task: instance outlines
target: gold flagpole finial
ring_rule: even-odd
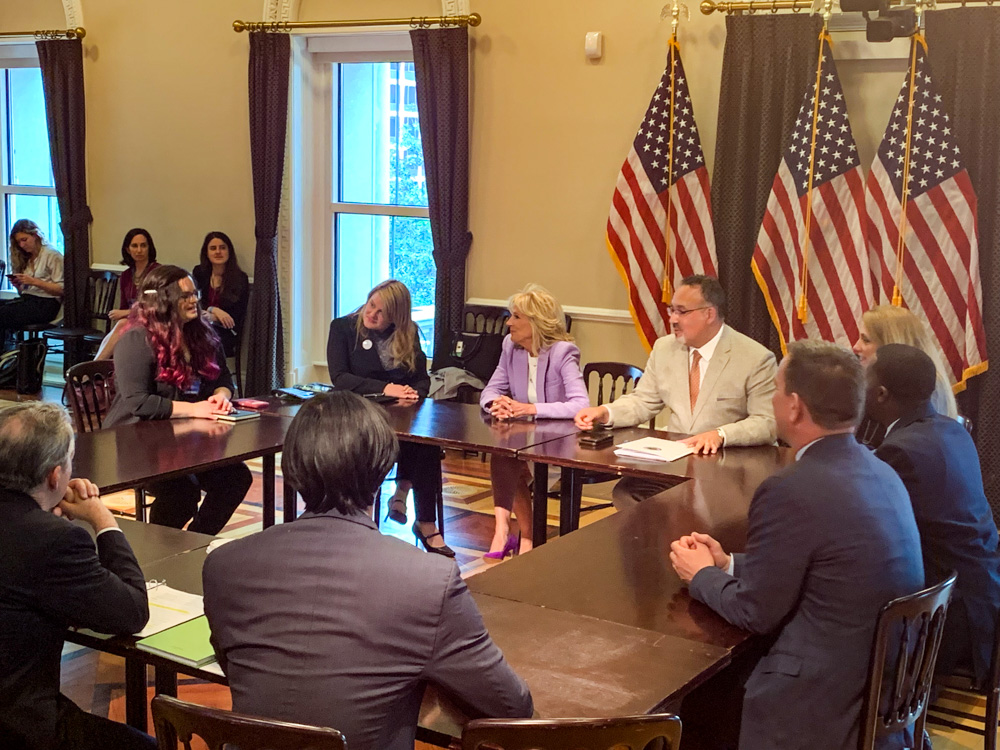
[[[661,20],[665,20],[669,17],[671,20],[671,38],[676,37],[677,30],[679,26],[681,13],[683,12],[686,21],[690,21],[690,13],[687,5],[679,0],[673,0],[663,7],[660,14]]]

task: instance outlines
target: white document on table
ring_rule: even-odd
[[[136,636],[141,638],[155,634],[174,626],[200,616],[204,614],[203,597],[174,589],[161,582],[149,581],[147,585],[147,592],[150,616],[147,624]]]
[[[694,448],[680,442],[651,437],[647,437],[621,444],[615,447],[615,454],[623,457],[661,462],[670,462],[693,453]]]

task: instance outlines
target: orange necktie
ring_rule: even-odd
[[[698,397],[700,389],[700,362],[702,358],[700,354],[696,349],[692,351],[691,363],[689,373],[689,383],[690,405],[692,413],[693,413]]]

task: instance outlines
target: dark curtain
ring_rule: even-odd
[[[434,258],[437,270],[435,297],[435,351],[444,352],[447,346],[448,332],[462,329],[462,311],[465,301],[466,260],[472,240],[468,227],[469,139],[469,52],[466,28],[411,30],[417,99],[426,177]]]
[[[720,280],[726,291],[728,304],[727,323],[780,354],[780,340],[767,311],[764,298],[751,272],[751,259],[769,195],[786,142],[790,136],[808,84],[815,75],[821,19],[804,14],[792,14],[726,17],[727,35],[724,53],[714,171],[712,182],[712,202]]]
[[[1000,117],[1000,9],[988,7],[968,7],[926,13],[926,38],[934,83],[952,120],[964,165],[968,171],[978,199],[978,226],[984,321],[990,365],[989,371],[971,379],[967,390],[958,397],[960,411],[973,419],[986,492],[996,517],[1000,517],[1000,435],[994,427],[1000,423],[1000,263],[997,258],[1000,247],[1000,139],[996,133]]]
[[[87,283],[90,268],[89,229],[92,218],[86,195],[86,125],[82,43],[80,39],[36,41],[42,77],[51,158],[64,242],[64,324],[68,327],[90,327],[86,296]]]
[[[283,331],[277,268],[277,226],[284,165],[290,70],[290,38],[287,34],[252,32],[250,36],[249,75],[249,103],[251,152],[255,218],[254,290],[249,311],[248,333],[249,339],[246,390],[251,395],[268,394],[273,388],[283,386],[284,372]]]

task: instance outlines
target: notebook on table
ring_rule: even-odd
[[[136,643],[137,648],[193,667],[200,667],[215,661],[216,657],[210,641],[210,628],[206,617],[202,615],[140,640]]]

